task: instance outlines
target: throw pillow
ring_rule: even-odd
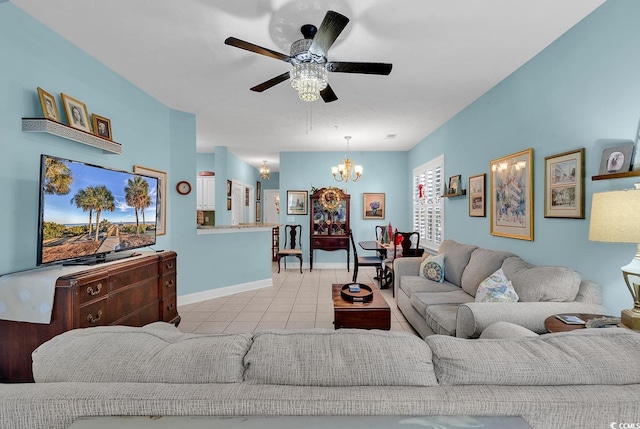
[[[444,272],[445,274],[444,266],[445,254],[439,254],[430,256],[423,260],[420,266],[419,275],[423,277],[433,281],[442,283],[444,280]]]
[[[477,302],[517,302],[519,298],[512,285],[511,281],[508,280],[500,268],[486,279],[480,283],[476,293],[475,300]]]

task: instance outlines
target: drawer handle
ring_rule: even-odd
[[[103,311],[99,309],[95,316],[91,314],[90,313],[87,317],[87,321],[90,323],[94,323],[98,322],[101,318],[103,314]]]
[[[167,305],[167,309],[168,311],[172,311],[174,309],[174,305],[173,303],[169,303],[171,304]]]
[[[174,280],[170,279],[172,280],[167,280],[165,283],[165,287],[166,287],[170,288],[174,286]]]
[[[102,287],[102,283],[98,283],[96,286],[96,290],[94,290],[91,286],[87,287],[87,294],[91,295],[92,296],[98,295],[101,291]]]
[[[165,265],[167,269],[173,269],[174,267],[174,263],[172,262],[167,262]]]

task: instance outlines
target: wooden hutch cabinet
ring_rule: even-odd
[[[310,270],[313,270],[313,262],[314,250],[323,250],[327,251],[346,250],[347,254],[347,270],[349,270],[350,258],[350,242],[349,238],[350,224],[350,195],[343,193],[340,189],[332,187],[319,189],[310,196]]]
[[[180,320],[177,309],[176,287],[177,257],[175,252],[165,251],[91,267],[85,270],[57,277],[51,322],[47,324],[32,323],[0,320],[0,382],[32,382],[31,354],[35,348],[57,335],[72,329],[111,325],[141,326],[158,321],[163,321],[178,325]],[[95,364],[109,364],[104,361]]]

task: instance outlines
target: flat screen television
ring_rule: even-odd
[[[158,178],[151,177],[42,154],[40,170],[40,192],[37,265],[64,264],[93,264],[123,257],[132,256],[133,252],[107,256],[109,254],[155,245],[156,241],[157,201]]]

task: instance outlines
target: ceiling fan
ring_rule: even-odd
[[[291,46],[289,56],[233,37],[226,38],[225,44],[280,60],[292,64],[291,70],[255,86],[249,89],[256,92],[262,92],[290,78],[292,87],[297,90],[300,98],[305,101],[315,101],[320,97],[326,102],[331,102],[338,99],[336,95],[328,83],[328,72],[334,72],[368,74],[387,75],[391,72],[392,64],[382,63],[372,63],[328,61],[327,56],[328,51],[350,20],[346,17],[334,11],[328,11],[325,16],[319,28],[309,24],[303,25],[301,29],[304,39],[297,40]]]

